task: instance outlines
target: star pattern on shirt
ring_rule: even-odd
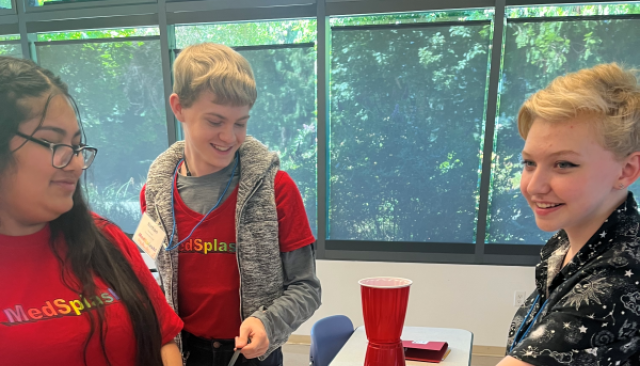
[[[529,349],[525,351],[524,355],[527,356],[532,356],[534,355],[534,351],[530,349]]]
[[[556,260],[560,254],[563,259],[570,244],[567,234],[564,229],[552,236],[541,252],[542,259],[535,269],[536,288],[526,302],[527,306],[518,309],[510,330],[521,328],[525,334],[520,343],[514,344],[514,333],[509,338],[510,353],[515,357],[531,364],[569,366],[603,366],[640,365],[640,341],[629,341],[629,337],[640,339],[639,321],[636,316],[640,315],[640,213],[633,197],[633,193],[629,193],[626,203],[618,207],[585,244],[568,265],[562,267],[562,260]],[[545,327],[544,335],[532,337],[533,333],[525,333],[535,316],[535,327]],[[543,311],[538,310],[545,304]]]
[[[630,277],[634,275],[635,274],[631,271],[633,270],[628,270],[625,272],[625,276],[628,277]]]

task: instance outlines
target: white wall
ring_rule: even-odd
[[[350,317],[356,327],[363,324],[360,295],[358,280],[367,277],[388,275],[403,277],[413,280],[405,325],[466,329],[474,333],[474,345],[505,347],[509,325],[515,312],[514,299],[514,291],[527,291],[527,297],[534,288],[534,267],[486,266],[468,265],[394,263],[317,260],[317,271],[323,287],[323,304],[313,317],[299,328],[295,335],[309,335],[314,322],[326,316],[341,314]]]

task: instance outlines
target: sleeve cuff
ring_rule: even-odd
[[[260,320],[262,323],[266,331],[269,340],[270,346],[273,342],[274,338],[273,330],[273,327],[267,315],[267,313],[266,309],[263,305],[261,308],[254,312],[251,316],[256,318]]]

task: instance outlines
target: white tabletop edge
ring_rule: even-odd
[[[412,327],[408,326],[403,328],[402,340],[407,340],[446,341],[449,345],[451,352],[444,361],[434,365],[445,366],[469,366],[471,363],[471,354],[474,336],[472,332],[460,329],[417,327]],[[367,341],[364,326],[361,326],[355,329],[354,333],[341,350],[329,366],[363,366],[365,357]],[[424,362],[406,361],[407,365],[433,365]]]

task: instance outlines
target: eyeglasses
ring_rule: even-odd
[[[15,134],[29,141],[33,142],[50,149],[52,153],[52,166],[58,169],[62,169],[69,165],[74,155],[77,156],[82,152],[83,161],[83,165],[82,169],[85,170],[90,167],[97,153],[97,148],[87,146],[82,144],[78,146],[73,146],[65,144],[56,144],[43,140],[38,139],[24,134],[19,131]]]

